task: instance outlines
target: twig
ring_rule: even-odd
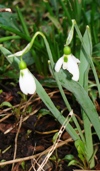
[[[5,113],[13,109],[10,107],[9,108],[2,110],[0,110],[0,117],[2,113]],[[35,102],[39,101],[40,99],[40,97],[38,97],[33,100],[35,101],[30,101],[29,104],[30,105]],[[48,93],[49,96],[51,97],[55,94],[59,92],[59,90],[56,91]],[[20,108],[23,109],[27,102],[24,102]],[[13,106],[13,108],[17,108],[21,105],[20,104],[16,104],[18,105]],[[33,94],[32,97],[34,96]]]
[[[19,126],[16,134],[15,141],[15,146],[14,153],[13,160],[15,160],[17,151],[17,143],[18,137],[22,123],[22,115],[20,118]],[[12,165],[12,171],[13,171],[14,166],[14,162]]]
[[[1,119],[0,120],[0,124],[2,122],[11,116],[12,116],[12,113],[9,113],[5,114],[2,116],[6,115],[6,116]],[[0,115],[1,116],[3,115]]]
[[[4,162],[1,162],[0,165],[1,166],[9,164],[16,163],[29,160],[36,158],[39,156],[41,156],[47,154],[53,146],[54,145],[51,146],[44,151],[40,153],[30,156],[22,158],[19,158],[17,159]],[[58,143],[56,148],[58,148],[64,145],[70,143],[68,142],[73,142],[73,140],[74,139],[70,138],[64,141],[62,141]]]
[[[37,170],[37,171],[41,171],[41,169],[43,169],[50,157],[53,153],[55,149],[56,149],[62,135],[62,134],[64,131],[66,127],[69,122],[70,118],[68,117],[67,117],[62,126],[61,127],[61,128],[58,133],[58,137],[56,141],[55,140],[54,144],[50,149],[47,155]],[[72,116],[73,112],[74,111],[71,111],[68,116]]]
[[[29,115],[22,119],[24,120],[22,122],[26,121],[30,116],[36,114],[37,112],[40,108],[39,106],[39,108],[30,113]],[[7,134],[8,133],[16,127],[19,123],[20,122],[16,123],[16,124],[5,131],[4,134]]]

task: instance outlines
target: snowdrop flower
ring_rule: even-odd
[[[26,64],[22,59],[19,65],[20,70],[19,85],[22,92],[27,95],[28,94],[34,94],[36,90],[36,86],[33,74],[30,72],[26,65]]]
[[[72,78],[74,81],[78,81],[79,79],[79,72],[78,63],[80,63],[80,60],[76,58],[76,57],[71,54],[71,50],[69,46],[65,46],[67,47],[64,47],[64,55],[60,58],[58,60],[55,66],[55,71],[58,72],[59,72],[59,71],[61,68],[62,66],[62,68],[67,70],[72,74]]]

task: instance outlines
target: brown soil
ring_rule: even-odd
[[[10,108],[5,106],[0,109],[0,162],[6,161],[7,162],[11,161],[10,165],[9,163],[0,167],[0,171],[32,171],[37,170],[38,166],[42,163],[47,155],[53,144],[53,137],[56,132],[60,130],[61,126],[55,119],[52,114],[48,114],[43,116],[40,115],[40,109],[48,110],[41,101],[37,95],[31,97],[29,96],[27,101],[22,101],[21,96],[17,94],[19,88],[11,87],[7,88],[1,85],[4,91],[0,95],[0,103],[6,101],[11,103],[15,108]],[[56,148],[44,167],[44,171],[74,171],[72,170],[78,167],[68,167],[68,162],[63,159],[66,154],[73,154],[77,158],[77,152],[74,146],[74,144],[71,138],[66,131],[64,131],[59,142],[58,143]],[[61,110],[65,108],[64,103],[60,100],[61,98],[59,93],[56,89],[54,90],[46,89],[47,93],[48,92],[55,104]],[[99,161],[100,157],[99,148],[96,157],[96,168],[94,169],[100,170],[100,165]],[[72,102],[75,113],[79,113],[79,105],[77,108],[73,101]],[[71,94],[68,92],[66,92],[69,97],[69,100],[71,100]],[[98,143],[98,139],[94,137],[94,141]],[[69,112],[66,110],[65,115]]]

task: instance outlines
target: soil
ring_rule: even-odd
[[[0,95],[0,104],[5,101],[11,103],[13,107],[4,106],[0,108],[0,162],[7,162],[11,161],[10,165],[9,163],[0,167],[0,171],[33,171],[37,170],[39,165],[43,162],[49,151],[52,147],[53,143],[53,138],[56,132],[60,130],[61,126],[48,110],[42,102],[37,95],[32,96],[28,96],[27,100],[23,100],[22,96],[18,92],[20,88],[9,85],[3,86],[4,85],[2,82],[1,87],[3,91]],[[74,146],[74,143],[69,134],[64,130],[64,131],[53,153],[45,165],[43,169],[46,171],[73,171],[73,169],[79,169],[78,167],[72,166],[68,167],[68,161],[64,160],[65,154],[73,154],[77,158],[77,152]],[[55,89],[46,88],[46,90],[60,111],[66,109],[62,101],[60,95],[59,90]],[[71,93],[67,92],[66,93],[73,106],[74,112],[78,114],[80,109],[77,103],[73,100],[72,102],[72,97]],[[100,171],[100,154],[99,145],[98,146],[98,150],[96,154],[96,165],[95,169]],[[94,136],[94,142],[99,144],[98,138]],[[66,117],[69,111],[65,110],[64,114]]]

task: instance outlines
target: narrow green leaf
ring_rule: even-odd
[[[52,16],[48,13],[47,17],[48,15],[48,17],[53,23],[58,30],[59,32],[63,32],[63,30],[60,23],[57,19],[56,17]]]
[[[6,37],[1,37],[0,40],[0,42],[2,42],[14,39],[20,39],[22,37],[18,36],[4,36]]]
[[[16,56],[9,57],[7,56],[12,55],[12,53],[1,45],[0,44],[0,49],[1,51],[4,55],[8,61],[8,62],[14,66],[18,69],[19,67],[19,65],[18,65],[20,61]]]
[[[30,37],[29,37],[20,31],[15,29],[15,28],[8,26],[4,25],[0,23],[0,29],[3,29],[8,31],[14,33],[22,38],[23,38],[29,42],[30,41]]]
[[[66,45],[68,46],[71,42],[73,38],[74,30],[74,24],[72,22],[72,26],[70,30],[66,41]]]
[[[62,124],[64,123],[65,119],[64,115],[63,117],[62,115],[55,106],[46,92],[42,86],[38,81],[35,77],[35,79],[37,90],[36,89],[37,93],[41,99],[51,112],[58,121]],[[18,66],[19,62],[19,60],[16,56],[12,55],[11,52],[9,51],[5,48],[1,46],[0,45],[0,49],[10,63],[13,64],[14,61],[15,63],[15,67]],[[79,139],[79,137],[76,132],[69,123],[68,123],[66,127],[66,129],[69,133],[71,137],[75,140]],[[13,56],[11,57],[7,57],[10,55],[11,55]]]
[[[23,31],[29,38],[30,36],[26,23],[24,18],[18,6],[17,6],[16,10],[17,8],[17,13],[20,20],[21,26],[22,24]]]
[[[85,56],[89,63],[92,69],[96,82],[98,89],[99,97],[100,95],[100,84],[96,71],[93,61],[91,57],[88,53],[89,52],[85,50],[87,50],[86,47],[87,46],[86,41],[85,43],[82,37],[81,33],[75,20],[72,20],[73,24],[76,24],[74,25],[77,33],[82,44],[82,46],[84,50]],[[90,32],[89,26],[88,26],[85,28],[89,31],[88,32],[89,39],[91,39]],[[93,42],[91,40],[89,41]]]
[[[90,99],[87,93],[84,89],[79,83],[72,80],[70,80],[66,79],[66,75],[63,71],[59,71],[61,72],[57,73],[60,81],[63,87],[72,92],[76,98],[78,102],[81,106],[87,115],[93,125],[98,136],[100,139],[100,124],[99,117],[94,105]]]
[[[94,149],[93,146],[92,134],[91,127],[91,123],[88,117],[84,111],[82,109],[82,116],[84,124],[85,137],[86,145],[86,158],[88,162],[93,154]],[[89,81],[88,75],[90,67],[90,65],[88,59],[86,57],[86,53],[85,55],[84,50],[82,47],[80,55],[80,60],[81,62],[79,66],[80,72],[80,77],[79,82],[84,88],[88,93],[88,79]],[[85,45],[85,50],[92,59],[92,42],[90,33],[88,29],[87,28],[84,34],[82,42],[83,41],[85,43],[86,47]],[[95,163],[93,157],[90,164],[90,168],[93,168],[95,164],[93,163]]]
[[[35,79],[37,90],[36,91],[39,96],[44,103],[48,108],[57,120],[62,124],[64,123],[65,119],[65,118],[59,111],[55,106],[46,92],[42,86],[38,81],[35,77]],[[70,135],[74,140],[79,139],[79,137],[76,132],[69,123],[66,125],[66,129]]]

